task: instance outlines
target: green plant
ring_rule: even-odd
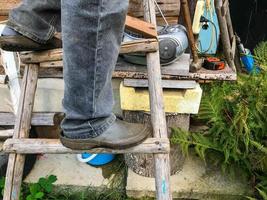
[[[52,175],[48,176],[50,177],[44,178],[40,178],[38,182],[30,185],[29,188],[29,194],[25,194],[24,196],[26,196],[26,200],[38,200],[42,199],[48,194],[52,192],[53,187],[53,183],[56,182],[57,179],[56,176]]]
[[[5,177],[1,177],[0,180],[0,184],[1,196],[3,196],[5,184]]]
[[[204,160],[205,160],[209,152],[217,152],[223,156],[221,164],[224,170],[228,169],[233,164],[237,165],[251,177],[252,183],[259,198],[265,199],[267,191],[267,184],[262,182],[267,180],[267,174],[263,172],[267,171],[267,116],[266,112],[267,108],[267,74],[263,72],[259,74],[243,75],[239,75],[237,83],[216,83],[204,88],[204,93],[199,113],[196,119],[208,125],[209,129],[205,132],[192,133],[175,128],[173,130],[173,136],[170,142],[180,144],[183,151],[186,155],[190,146],[194,147],[197,154]]]
[[[263,42],[261,42],[254,51],[255,57],[254,57],[256,61],[256,64],[259,66],[265,71],[267,70],[267,55],[266,57],[267,53],[267,41]]]

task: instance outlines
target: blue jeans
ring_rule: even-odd
[[[125,19],[128,7],[128,0],[61,0],[23,0],[22,4],[17,8],[11,11],[8,22],[8,25],[22,34],[40,43],[44,43],[52,37],[56,30],[61,30],[62,34],[64,57],[64,81],[65,85],[64,94],[63,105],[65,117],[61,125],[65,136],[73,139],[96,137],[102,133],[115,122],[116,118],[112,113],[113,103],[112,82],[111,84],[112,75],[118,56],[124,28]]]

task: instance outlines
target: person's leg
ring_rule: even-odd
[[[7,25],[16,31],[25,36],[39,43],[45,43],[52,38],[55,32],[55,29],[60,27],[60,14],[61,4],[60,0],[23,0],[21,4],[16,8],[12,10],[9,14],[9,19]]]
[[[61,40],[53,37],[55,30],[60,30],[60,13],[61,5],[60,0],[23,0],[21,4],[10,12],[9,19],[6,26],[2,32],[0,36],[0,48],[7,51],[27,51],[44,50],[57,48],[61,48],[62,46]]]
[[[64,57],[64,76],[65,90],[63,104],[65,114],[65,118],[61,125],[64,136],[62,143],[71,148],[87,148],[92,147],[96,143],[101,146],[101,144],[111,147],[118,148],[140,142],[148,135],[143,126],[130,126],[129,124],[116,120],[116,118],[112,113],[113,102],[112,85],[111,80],[113,71],[118,57],[128,5],[128,0],[63,0],[62,3],[62,29]],[[69,139],[89,139],[89,144],[91,141],[91,146],[79,146],[71,145]],[[86,140],[82,140],[80,144],[86,143]],[[95,138],[95,140],[90,140],[90,138]]]

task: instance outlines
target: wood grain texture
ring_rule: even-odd
[[[22,1],[20,0],[1,0],[0,3],[0,15],[5,16],[7,16],[10,10],[16,7],[17,7],[17,5]]]
[[[21,124],[20,129],[19,138],[28,138],[29,136],[29,132],[31,128],[31,120],[34,102],[35,94],[37,86],[38,74],[39,65],[34,64],[30,64],[29,66],[29,70],[27,84],[25,95],[24,105]],[[19,200],[20,191],[22,180],[23,172],[25,161],[25,155],[19,154],[18,154],[16,158],[15,166],[14,171],[14,175],[12,189],[12,200]]]
[[[127,29],[136,33],[138,33],[142,35],[143,37],[148,38],[157,38],[157,31],[155,26],[149,23],[134,17],[127,15],[125,25],[126,29]]]
[[[177,89],[192,89],[196,87],[196,81],[186,80],[162,80],[162,88]],[[123,84],[125,85],[123,86],[134,87],[146,88],[149,86],[148,81],[149,80],[143,79],[124,79]]]
[[[9,157],[8,162],[6,175],[4,192],[3,196],[3,200],[11,200],[12,188],[13,181],[14,175],[14,171],[16,160],[17,155],[15,154],[10,154]],[[13,138],[16,139],[19,137],[19,133],[21,122],[23,110],[23,106],[25,97],[26,88],[27,84],[27,80],[29,69],[28,65],[27,67],[26,65],[24,72],[24,74],[22,82],[20,100],[17,112],[18,123],[15,124],[14,135],[13,133]]]
[[[168,138],[166,121],[163,103],[163,92],[162,88],[161,77],[160,60],[159,51],[153,53],[147,53],[147,66],[149,86],[150,99],[151,121],[152,126],[153,130],[153,136],[156,138]],[[156,195],[158,200],[172,200],[172,195],[170,185],[170,161],[169,154],[154,154],[155,168]],[[153,0],[143,0],[144,10],[144,17],[146,21],[156,25],[155,5]]]
[[[168,17],[173,16],[177,17],[180,11],[180,1],[178,0],[157,0],[157,2],[159,5],[164,15]],[[137,17],[143,17],[144,13],[144,8],[142,4],[142,1],[138,0],[130,0],[130,2],[128,12],[131,15]],[[160,16],[160,14],[156,8],[156,12],[157,16]]]
[[[30,129],[32,112],[33,107],[36,88],[37,87],[38,71],[39,65],[31,64],[26,66],[22,87],[22,89],[18,111],[13,138],[16,139],[21,138],[25,138],[29,137],[29,133]],[[25,161],[25,156],[20,154],[11,154],[9,157],[9,161],[8,165],[6,181],[4,195],[4,200],[19,200],[20,188],[21,186],[23,170]]]
[[[14,132],[14,129],[9,129],[7,130],[0,130],[0,139],[4,139],[12,137]]]
[[[170,149],[169,148],[169,139],[149,138],[142,143],[134,147],[129,148],[122,150],[116,150],[105,148],[97,148],[89,150],[74,150],[64,147],[58,139],[9,139],[5,142],[3,147],[4,151],[10,153],[33,154],[40,154],[44,153],[53,154],[66,154],[64,153],[74,154],[86,152],[91,153],[107,153],[120,154],[132,152],[135,153],[168,153]]]
[[[229,15],[229,12],[226,13],[223,13],[223,8],[222,10],[223,5],[223,1],[221,0],[215,0],[215,3],[216,11],[219,23],[221,36],[221,40],[223,48],[224,55],[229,66],[235,71],[236,71],[236,69],[234,61],[234,56],[232,52],[232,48],[230,38],[230,34],[233,35],[231,27],[230,26],[231,31],[229,34],[228,26],[230,22],[228,21],[228,25],[227,22],[226,15],[228,13]],[[229,20],[229,18],[227,19]]]
[[[63,56],[63,52],[62,49],[56,49],[54,50],[43,51],[37,52],[23,52],[20,54],[20,58],[22,62],[26,64],[35,63],[49,62],[58,61],[62,61]],[[150,52],[154,52],[158,50],[158,43],[157,39],[142,39],[128,42],[124,42],[121,46],[120,52],[121,54],[139,52],[143,53]]]
[[[207,81],[212,81],[216,80],[221,81],[237,81],[237,75],[234,70],[230,68],[226,63],[225,69],[221,70],[209,70],[202,68],[196,72],[190,72],[183,70],[179,69],[179,63],[178,61],[177,66],[171,67],[166,66],[161,68],[162,70],[162,79],[171,80],[186,80]],[[115,70],[113,73],[113,78],[119,78],[140,79],[147,79],[147,72],[146,67],[132,64],[126,62],[121,59],[119,59],[116,66]],[[57,61],[45,62],[41,63],[42,66],[39,73],[39,78],[63,78],[63,64],[62,59],[61,61]],[[23,67],[22,70],[23,72]]]

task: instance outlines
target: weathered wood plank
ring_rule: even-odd
[[[162,88],[179,89],[192,89],[196,87],[196,81],[186,80],[162,80]],[[124,86],[135,87],[142,87],[140,88],[149,87],[148,80],[144,79],[124,79],[124,83],[123,81]]]
[[[21,138],[25,138],[29,137],[29,133],[31,124],[32,109],[33,109],[35,93],[37,85],[38,74],[38,70],[39,66],[34,64],[31,64],[26,66],[23,82],[22,89],[18,111],[17,118],[15,126],[13,138],[16,139]],[[25,160],[25,156],[20,154],[11,154],[9,157],[9,161],[8,165],[4,195],[4,200],[19,200],[20,189],[21,185],[24,166]]]
[[[19,4],[21,0],[1,0],[0,5],[0,15],[8,15],[9,11],[14,8]]]
[[[62,59],[63,53],[62,49],[54,49],[56,50],[52,50],[37,52],[22,52],[20,55],[21,61],[24,63],[38,63],[56,61],[61,61]],[[158,50],[158,43],[157,39],[141,39],[136,41],[124,42],[122,45],[120,51],[121,54],[139,52],[154,52]]]
[[[223,48],[224,55],[229,66],[235,71],[236,69],[234,61],[234,56],[231,50],[232,50],[232,48],[230,38],[230,34],[234,34],[233,33],[229,33],[228,27],[227,20],[225,16],[224,17],[222,12],[223,1],[221,0],[215,0],[215,6],[219,24],[220,28],[221,36],[221,40]]]
[[[180,1],[178,0],[157,0],[157,2],[162,10],[165,16],[178,16],[180,8]],[[128,13],[133,16],[140,17],[142,17],[144,14],[144,9],[142,3],[142,1],[138,0],[130,0],[130,3]],[[160,16],[160,14],[157,9],[156,12],[157,16]]]
[[[168,138],[166,119],[164,109],[162,84],[161,83],[162,78],[161,77],[160,60],[159,51],[153,53],[147,53],[147,69],[149,85],[150,106],[151,114],[151,121],[153,132],[153,136],[156,138]],[[154,154],[155,166],[155,174],[156,192],[156,196],[158,200],[172,200],[172,194],[170,186],[170,159],[169,154]],[[144,10],[144,16],[145,20],[155,25],[156,25],[155,5],[154,0],[143,0]]]
[[[9,129],[7,130],[0,130],[0,139],[4,139],[12,137],[14,132],[14,129]]]
[[[51,126],[58,125],[60,120],[62,119],[62,113],[33,113],[32,119],[31,121],[31,125],[36,126]],[[0,126],[10,126],[15,125],[16,116],[12,113],[0,113]]]
[[[129,42],[124,42],[121,47],[120,52],[120,54],[132,53],[139,52],[147,53],[148,52],[153,52],[157,51],[159,47],[158,48],[158,43],[157,39],[142,39],[138,40]]]
[[[143,37],[148,38],[157,38],[157,31],[155,26],[149,23],[144,21],[137,18],[132,17],[128,15],[127,14],[125,26],[128,30],[141,34]]]
[[[37,63],[53,61],[58,61],[62,60],[63,56],[63,50],[61,49],[56,49],[52,50],[37,52],[24,52],[20,53],[20,58],[23,63]]]
[[[9,156],[7,169],[6,176],[4,192],[3,196],[3,200],[11,200],[12,188],[14,173],[15,166],[17,155],[15,154],[10,154]],[[18,108],[17,113],[17,117],[18,119],[22,119],[23,107],[25,97],[28,75],[29,70],[28,65],[25,69],[22,83],[21,90],[20,99]],[[19,136],[20,125],[21,120],[18,120],[18,122],[15,126],[15,128],[13,138],[18,138]]]
[[[35,94],[37,86],[38,76],[39,65],[31,64],[29,66],[29,70],[27,83],[24,103],[22,115],[21,124],[19,131],[19,138],[28,138],[29,136],[29,132],[31,128],[31,120],[34,103]],[[25,161],[25,155],[19,154],[16,156],[16,160],[14,169],[12,191],[12,199],[17,200],[18,200],[20,195],[21,187],[23,172]],[[18,123],[20,122],[15,121]]]
[[[51,154],[66,154],[64,153],[75,154],[84,152],[93,153],[107,153],[120,154],[133,152],[134,153],[168,153],[170,149],[169,144],[169,140],[167,139],[149,138],[137,146],[122,150],[116,150],[105,148],[97,148],[89,150],[74,150],[64,147],[58,139],[9,139],[5,142],[3,147],[4,151],[9,153],[32,154],[40,154],[44,153]]]
[[[237,81],[237,75],[234,70],[227,65],[225,69],[221,70],[209,70],[202,68],[198,71],[194,73],[183,71],[179,68],[179,63],[176,67],[171,68],[163,67],[162,72],[162,79],[171,80],[185,80],[208,81],[212,81],[216,80],[223,81]],[[141,79],[147,79],[147,71],[145,67],[139,66],[124,62],[120,59],[117,64],[114,72],[113,73],[113,78],[120,78]],[[40,68],[39,78],[63,78],[62,68],[63,64],[62,61],[42,63],[43,67],[44,68]]]

